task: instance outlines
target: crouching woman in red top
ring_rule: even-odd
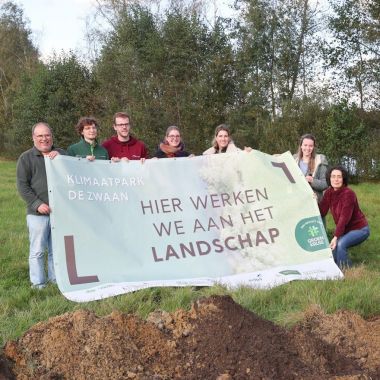
[[[368,238],[370,232],[367,220],[365,216],[359,207],[357,198],[355,192],[348,187],[348,172],[343,166],[334,166],[326,173],[326,179],[329,186],[325,192],[322,199],[319,204],[320,211],[322,218],[330,210],[336,225],[334,236],[330,243],[330,247],[333,251],[334,260],[340,268],[351,267],[352,263],[347,252],[348,248],[359,244]]]

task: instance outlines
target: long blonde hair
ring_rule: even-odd
[[[315,168],[316,146],[316,141],[315,137],[311,134],[305,134],[300,137],[297,154],[298,160],[298,161],[302,160],[303,156],[302,150],[301,147],[304,139],[309,139],[313,141],[314,145],[313,152],[312,150],[310,161],[309,159],[308,166],[308,171],[309,173],[313,173]]]

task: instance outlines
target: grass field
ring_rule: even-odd
[[[0,347],[8,340],[17,338],[31,326],[36,323],[66,312],[84,308],[94,311],[99,315],[108,314],[115,309],[125,312],[135,313],[143,317],[155,309],[170,311],[180,308],[188,308],[194,299],[213,294],[229,294],[239,303],[264,318],[269,319],[284,326],[289,326],[301,319],[304,311],[311,305],[317,304],[328,314],[340,309],[347,309],[355,311],[365,317],[369,317],[380,314],[380,210],[379,184],[368,183],[352,186],[358,196],[361,207],[368,218],[371,230],[371,237],[365,242],[349,251],[355,267],[345,272],[345,279],[337,281],[295,281],[270,290],[257,290],[242,288],[232,292],[221,287],[199,288],[153,288],[89,303],[80,304],[69,301],[63,297],[56,286],[50,285],[41,291],[31,289],[28,274],[28,241],[25,217],[25,205],[18,195],[15,183],[15,161],[0,161],[0,203],[1,207],[0,224]],[[328,233],[333,230],[332,220],[327,218]]]

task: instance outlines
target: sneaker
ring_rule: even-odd
[[[36,289],[40,290],[46,287],[46,284],[32,284],[31,287],[32,289]]]

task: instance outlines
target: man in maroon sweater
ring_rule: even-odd
[[[340,268],[350,267],[352,264],[347,252],[348,248],[359,244],[368,238],[370,232],[367,220],[360,208],[358,202],[356,195],[348,186],[348,173],[344,167],[340,166],[336,166],[327,171],[326,178],[329,187],[325,192],[319,206],[322,217],[330,210],[336,225],[334,236],[330,243],[330,247],[333,251],[334,260]]]
[[[130,133],[131,126],[130,117],[127,113],[121,112],[117,112],[113,118],[113,127],[117,135],[112,137],[104,142],[102,145],[108,152],[108,154],[112,161],[117,162],[121,160],[144,160],[147,158],[148,154],[145,144],[141,141],[133,137]]]

